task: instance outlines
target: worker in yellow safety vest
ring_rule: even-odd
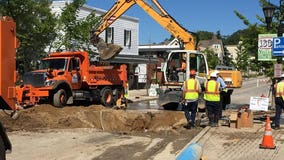
[[[226,108],[226,104],[228,103],[230,96],[230,95],[228,96],[227,90],[227,86],[224,80],[221,76],[219,71],[217,70],[213,71],[217,74],[217,79],[215,80],[219,83],[220,83],[221,90],[220,93],[220,104],[219,117],[221,120],[222,116],[222,110],[225,110]]]
[[[220,106],[220,83],[217,82],[217,74],[214,72],[210,74],[210,80],[206,81],[204,85],[205,89],[204,97],[206,109],[207,109],[209,121],[209,125],[212,127],[218,127],[219,114]]]
[[[201,89],[199,81],[195,78],[196,74],[196,72],[195,70],[191,70],[190,73],[190,78],[183,83],[183,95],[182,93],[183,101],[183,110],[188,123],[186,123],[188,124],[184,127],[188,129],[196,127],[195,126],[195,121],[197,109],[198,105],[199,93],[201,93]]]
[[[275,104],[276,108],[274,124],[272,127],[272,128],[276,130],[280,129],[280,118],[282,117],[280,117],[282,113],[282,109],[284,109],[284,100],[283,102],[284,96],[284,74],[282,74],[280,78],[280,82],[279,82],[274,85],[276,93],[275,91]]]

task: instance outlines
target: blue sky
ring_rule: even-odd
[[[246,28],[246,27],[239,18],[235,15],[234,10],[236,10],[244,16],[252,23],[256,23],[260,24],[261,22],[257,20],[256,15],[264,17],[261,7],[258,0],[159,0],[159,2],[171,16],[185,28],[190,31],[194,32],[199,31],[207,31],[215,33],[218,31],[220,31],[222,35],[230,35],[238,30]],[[140,44],[159,43],[165,39],[170,37],[170,34],[150,17],[138,6],[134,6],[126,12],[127,17],[128,16],[139,18],[139,30],[140,28],[139,38]],[[110,9],[116,0],[87,0],[88,5],[106,10]],[[269,1],[277,5],[279,2],[275,0]],[[147,0],[145,1],[149,2],[152,0]]]

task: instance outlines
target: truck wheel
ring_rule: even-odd
[[[4,143],[2,138],[0,135],[0,159],[2,160],[6,160],[6,152]]]
[[[67,101],[67,97],[66,93],[64,89],[61,89],[59,90],[54,94],[53,99],[53,105],[57,107],[62,107],[66,105]]]
[[[114,90],[113,94],[114,98],[113,97],[114,101],[115,102],[119,99],[123,98],[124,96],[124,89],[122,88],[118,88]]]
[[[101,102],[104,106],[109,107],[111,107],[113,103],[113,96],[111,88],[107,88],[109,87],[102,89],[101,92]]]

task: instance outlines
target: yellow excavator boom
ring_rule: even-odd
[[[195,40],[191,33],[180,25],[175,19],[171,17],[159,3],[157,0],[151,0],[156,9],[150,6],[146,1],[142,0],[117,0],[111,8],[101,19],[100,24],[91,31],[91,42],[96,45],[99,51],[100,56],[104,59],[108,59],[113,57],[119,53],[122,49],[121,47],[113,44],[106,44],[99,36],[100,32],[101,33],[130,8],[136,4],[142,8],[145,12],[181,42],[182,48],[186,50],[195,50],[196,48]]]

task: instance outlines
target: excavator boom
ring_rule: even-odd
[[[180,25],[175,19],[170,16],[158,2],[157,0],[151,0],[155,8],[151,7],[146,1],[142,0],[117,0],[108,12],[102,17],[100,22],[98,26],[93,28],[91,32],[91,42],[96,45],[99,51],[101,58],[105,59],[109,59],[113,57],[119,53],[122,49],[121,47],[113,44],[106,44],[99,36],[100,32],[101,33],[122,15],[131,7],[136,4],[142,8],[145,12],[181,42],[182,46],[181,48],[188,50],[195,50],[196,46],[194,38],[191,33]]]

